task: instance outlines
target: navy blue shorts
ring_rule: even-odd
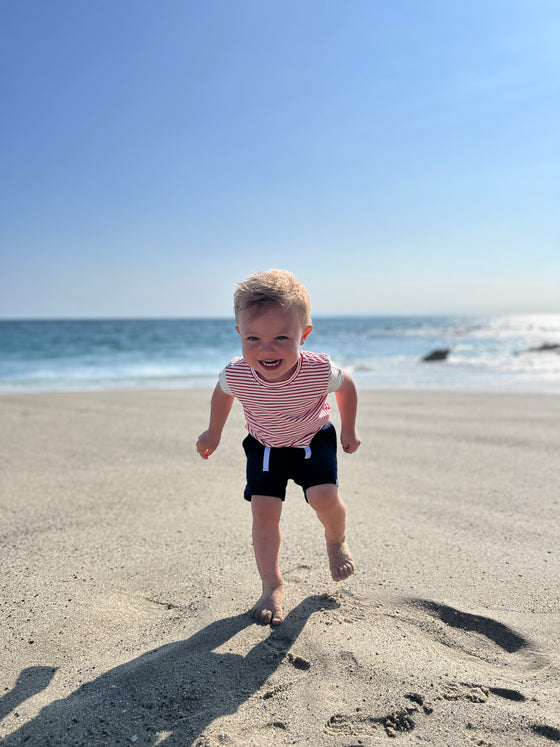
[[[304,494],[308,488],[323,484],[338,484],[337,473],[337,439],[334,427],[330,422],[314,436],[310,444],[310,454],[307,459],[305,449],[296,447],[270,448],[269,450],[249,434],[242,443],[247,459],[247,484],[243,497],[250,502],[252,495],[260,495],[277,497],[284,501],[287,483],[290,478],[303,488]]]

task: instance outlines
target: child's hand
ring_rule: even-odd
[[[340,436],[342,447],[344,452],[350,454],[355,452],[359,447],[361,443],[360,437],[355,430],[349,431],[342,430]]]
[[[196,446],[199,455],[204,459],[208,459],[211,454],[215,451],[219,443],[219,438],[217,439],[207,430],[199,436]]]

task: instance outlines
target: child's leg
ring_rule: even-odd
[[[348,577],[354,572],[355,568],[353,560],[345,540],[345,525],[346,509],[339,495],[337,486],[333,484],[322,484],[307,489],[306,493],[308,502],[316,512],[325,529],[325,536],[332,578],[337,582]]]
[[[277,625],[283,622],[282,604],[283,600],[283,581],[278,564],[280,543],[280,519],[282,508],[282,500],[276,497],[253,495],[251,501],[253,524],[252,533],[255,558],[262,582],[262,595],[253,609],[252,614],[260,623]]]

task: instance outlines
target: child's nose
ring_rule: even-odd
[[[271,354],[267,357],[273,357],[273,355],[275,350],[275,346],[273,342],[263,342],[262,346],[261,347],[261,354],[265,355],[267,354]]]

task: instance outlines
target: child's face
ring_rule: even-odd
[[[274,306],[259,314],[244,311],[239,314],[237,330],[241,334],[243,357],[262,379],[272,382],[288,380],[295,370],[299,356],[299,347],[305,340],[312,328],[310,325],[304,328],[296,308],[283,308]]]

